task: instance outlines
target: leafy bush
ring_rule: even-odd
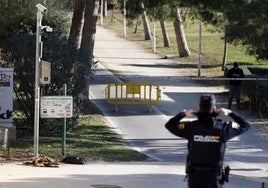
[[[56,33],[43,36],[44,45],[43,54],[44,58],[43,59],[51,63],[51,84],[47,85],[41,87],[41,95],[45,96],[50,95],[63,95],[62,87],[65,82],[67,85],[67,94],[74,96],[74,109],[77,113],[85,94],[84,96],[83,92],[87,82],[85,75],[88,75],[89,67],[81,63],[79,56],[79,51],[76,49],[67,49],[67,39]],[[8,43],[7,51],[4,57],[10,66],[14,68],[14,88],[17,107],[17,111],[22,111],[25,118],[24,124],[33,125],[34,109],[34,91],[35,69],[35,48],[34,44],[35,38],[31,33],[21,33],[11,37]],[[41,120],[42,127],[46,127],[54,131],[56,127],[59,127],[57,121],[45,120]]]

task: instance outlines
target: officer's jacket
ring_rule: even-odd
[[[229,78],[243,78],[245,77],[244,74],[243,70],[239,68],[232,68],[228,71],[227,76]],[[231,85],[237,86],[241,86],[242,81],[240,80],[230,80],[229,83]]]
[[[225,143],[229,140],[236,136],[241,134],[249,129],[250,127],[249,123],[236,113],[232,112],[230,115],[235,122],[223,122],[220,119],[212,118],[211,121],[202,122],[198,120],[190,122],[180,122],[184,117],[184,113],[180,113],[176,116],[170,119],[165,125],[168,130],[175,135],[181,137],[188,139],[188,150],[190,159],[192,164],[198,166],[214,167],[218,167],[222,166],[225,148]]]

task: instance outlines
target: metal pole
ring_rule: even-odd
[[[7,128],[8,133],[7,131],[8,136],[7,134],[8,137],[7,140],[8,138],[7,143],[7,149],[8,149],[7,153],[8,151],[7,155],[7,159],[10,160],[11,159],[10,156],[10,146],[11,142],[10,144],[11,140],[10,135],[11,137],[10,133],[11,135],[10,131],[11,132],[10,128]]]
[[[62,138],[62,156],[64,156],[65,158],[66,154],[66,118],[63,119],[63,123]],[[67,84],[63,84],[63,93],[65,97],[67,93]]]
[[[243,184],[242,183],[242,188],[245,188],[246,180],[245,178],[242,178]]]
[[[123,3],[123,15],[124,13],[123,18],[123,32],[124,30],[123,36],[126,37],[126,0],[124,0]]]
[[[198,76],[201,76],[201,69],[202,57],[201,52],[202,54],[202,21],[200,18],[199,31],[199,46],[198,61]]]
[[[101,2],[100,11],[100,25],[103,26],[103,0],[101,0],[100,4]]]
[[[41,11],[38,10],[37,15],[36,35],[36,54],[35,81],[35,100],[34,119],[34,156],[38,156],[39,138],[39,120],[40,98],[40,72],[39,74],[40,68],[40,53],[41,35],[41,27],[42,15]]]
[[[156,53],[156,26],[155,19],[154,17],[153,24],[153,53]]]

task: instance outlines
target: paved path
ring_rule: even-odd
[[[156,54],[151,53],[143,49],[137,44],[118,37],[115,33],[108,31],[102,28],[98,28],[99,33],[96,38],[95,50],[94,53],[96,58],[100,60],[101,64],[97,70],[96,77],[91,83],[90,94],[93,101],[100,105],[108,119],[115,128],[120,130],[122,135],[134,146],[156,159],[162,161],[180,161],[184,160],[186,149],[186,141],[170,134],[164,127],[164,125],[170,117],[184,109],[197,107],[200,94],[208,91],[214,93],[226,91],[222,86],[216,87],[208,87],[191,81],[179,80],[180,76],[188,76],[197,70],[191,67],[187,71],[175,62],[171,60],[162,59]],[[148,106],[119,106],[119,113],[114,113],[114,106],[110,105],[104,100],[105,96],[104,92],[106,84],[120,81],[120,80],[132,82],[152,82],[161,85],[161,89],[162,95],[160,104],[155,106],[153,113],[148,113]],[[113,72],[112,75],[106,68]]]
[[[113,163],[93,162],[95,163],[83,165],[75,165],[61,164],[59,168],[45,168],[26,166],[19,164],[12,163],[0,165],[0,188],[167,188],[186,188],[187,184],[183,181],[185,176],[184,173],[184,164],[180,163],[169,163],[153,162],[141,163],[137,162],[119,163]],[[241,180],[235,177],[230,179],[231,182],[225,187],[232,188],[239,188],[243,185]],[[250,188],[256,188],[261,187],[260,184],[254,183],[245,184]]]

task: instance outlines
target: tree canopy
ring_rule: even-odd
[[[236,44],[241,44],[247,47],[248,51],[250,55],[254,55],[258,59],[268,59],[268,1],[264,0],[198,0],[191,0],[187,1],[182,1],[184,5],[191,8],[197,15],[201,16],[202,20],[215,26],[219,28],[226,28],[226,36],[227,41]]]

